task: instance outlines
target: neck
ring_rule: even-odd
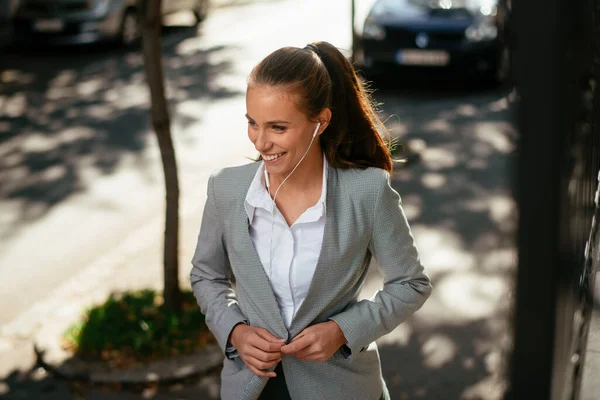
[[[290,188],[294,191],[302,191],[314,186],[318,183],[320,188],[322,184],[321,180],[323,171],[323,155],[320,147],[317,147],[308,153],[305,158],[300,164],[293,174],[286,180],[284,186],[279,190],[278,197],[284,192],[290,192]],[[283,175],[269,175],[272,197],[289,174],[291,171]]]

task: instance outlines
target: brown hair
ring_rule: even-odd
[[[379,167],[391,173],[392,161],[389,149],[390,142],[386,143],[378,132],[385,132],[389,138],[389,133],[377,115],[371,97],[350,63],[340,51],[328,42],[316,42],[303,49],[292,47],[285,47],[271,53],[252,70],[248,80],[248,86],[264,85],[275,86],[284,86],[300,94],[300,107],[312,120],[325,108],[330,108],[332,112],[331,120],[327,128],[320,136],[320,143],[329,163],[336,168],[354,168]]]

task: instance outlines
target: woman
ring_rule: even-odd
[[[191,284],[206,321],[226,356],[222,372],[221,396],[223,400],[253,399],[320,399],[373,400],[390,398],[382,378],[376,340],[391,331],[422,306],[431,291],[430,280],[424,272],[398,196],[389,183],[392,161],[387,148],[377,129],[382,126],[352,66],[333,45],[320,41],[303,49],[288,47],[275,51],[255,67],[249,78],[246,100],[249,137],[260,154],[259,162],[218,171],[209,180],[208,195],[191,273]],[[369,300],[357,301],[372,257],[376,259],[384,276],[385,286]],[[228,278],[231,269],[236,281],[235,293]]]

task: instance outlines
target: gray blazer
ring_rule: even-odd
[[[381,169],[369,168],[365,170],[328,168],[325,232],[321,252],[307,296],[287,330],[275,297],[249,234],[249,223],[243,202],[260,163],[253,163],[214,172],[208,183],[208,194],[196,250],[192,261],[191,284],[199,305],[206,318],[206,322],[224,353],[232,327],[241,322],[266,329],[276,337],[290,341],[307,326],[331,320],[338,323],[349,343],[326,362],[305,362],[288,355],[282,356],[282,365],[290,394],[293,400],[373,400],[390,398],[381,374],[380,360],[375,340],[390,332],[422,306],[431,291],[430,281],[419,261],[419,256],[397,192],[390,186],[388,173]],[[268,378],[254,376],[242,359],[225,357],[221,377],[221,397],[225,400],[257,400]],[[372,255],[376,259],[384,278],[384,287],[368,300],[357,301]],[[235,293],[228,277],[229,267],[235,276],[236,284]]]

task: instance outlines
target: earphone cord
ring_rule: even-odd
[[[272,255],[273,257],[272,248],[272,244],[274,224],[274,212],[276,204],[276,198],[279,191],[288,178],[293,174],[300,164],[304,159],[308,153],[311,147],[313,142],[316,135],[313,134],[311,141],[306,151],[300,160],[294,168],[283,181],[278,187],[274,195],[272,205],[271,207],[272,221],[270,237],[269,268],[269,279],[271,279],[272,271]],[[320,125],[320,123],[317,127],[317,131]],[[269,191],[270,193],[270,186]]]

